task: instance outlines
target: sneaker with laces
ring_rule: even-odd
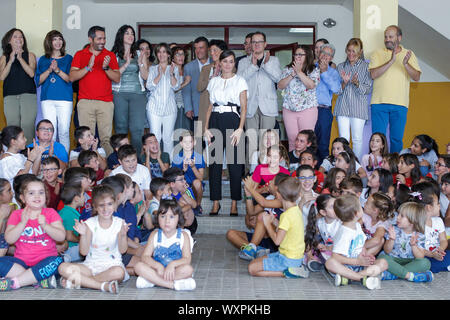
[[[432,281],[434,277],[432,272],[428,270],[429,271],[423,272],[419,272],[413,273],[414,277],[412,281],[415,282],[430,282]]]
[[[316,260],[310,260],[307,262],[307,266],[310,271],[315,272],[321,271],[324,267],[324,265],[318,261]]]
[[[242,246],[239,256],[240,258],[246,260],[251,261],[256,258],[256,250],[252,245],[248,244],[243,246]]]
[[[366,276],[361,279],[361,284],[370,290],[376,289],[380,289],[381,287],[380,282],[381,282],[379,277]]]
[[[381,279],[382,281],[387,280],[394,280],[399,278],[387,270],[385,270],[381,275]]]
[[[57,287],[57,283],[55,275],[50,276],[52,277],[40,281],[39,283],[38,281],[38,285],[40,288],[49,289],[56,289]]]
[[[144,278],[140,276],[138,276],[136,280],[136,288],[141,289],[146,288],[150,288],[154,287],[154,284],[150,282]]]
[[[256,258],[262,257],[267,255],[270,254],[270,249],[269,249],[262,247],[258,246],[256,252]]]
[[[182,291],[181,290],[185,291],[194,290],[196,287],[196,283],[194,279],[192,278],[186,278],[188,279],[175,280],[174,283],[174,289],[178,291]]]
[[[287,278],[308,278],[309,276],[309,272],[304,265],[299,266],[301,267],[291,267],[283,271],[284,276]]]
[[[344,286],[349,284],[350,282],[350,280],[349,279],[339,275],[340,274],[336,274],[335,277],[335,286]]]
[[[1,280],[0,278],[0,291],[8,291],[12,290],[13,282],[11,279],[6,278],[2,278]]]

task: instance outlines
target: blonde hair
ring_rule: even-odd
[[[415,231],[422,233],[426,232],[425,231],[425,226],[427,218],[427,214],[424,205],[414,202],[405,202],[399,207],[398,212],[406,216],[410,223],[412,223]]]
[[[345,48],[345,52],[347,52],[349,46],[353,46],[355,50],[356,54],[358,54],[359,58],[360,58],[364,60],[363,48],[363,43],[361,39],[357,38],[351,38],[348,42]]]

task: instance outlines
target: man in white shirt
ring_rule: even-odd
[[[110,175],[113,176],[120,173],[126,174],[131,177],[132,180],[138,184],[145,197],[147,200],[151,199],[150,184],[151,180],[151,176],[150,172],[148,168],[142,165],[137,163],[137,153],[133,146],[129,145],[124,145],[119,148],[118,153],[118,157],[120,166],[113,170]]]

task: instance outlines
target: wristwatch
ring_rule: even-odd
[[[103,68],[104,71],[106,71],[110,69],[109,64],[108,66]]]

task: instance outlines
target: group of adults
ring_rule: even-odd
[[[306,44],[296,47],[291,63],[282,69],[279,59],[268,52],[266,35],[259,31],[246,35],[244,46],[246,55],[237,58],[223,40],[209,40],[204,37],[197,37],[193,43],[195,58],[187,64],[183,47],[161,43],[153,48],[157,59],[153,59],[151,43],[142,39],[137,41],[133,26],[124,25],[117,31],[112,51],[105,49],[106,38],[105,29],[98,26],[90,27],[88,34],[89,43],[73,57],[65,51],[66,42],[62,34],[54,30],[48,33],[44,41],[45,54],[36,63],[36,56],[28,50],[23,31],[13,28],[2,39],[3,54],[0,59],[0,78],[3,82],[4,109],[7,124],[22,127],[29,142],[35,137],[34,124],[36,116],[36,86],[42,87],[40,97],[43,117],[50,120],[57,131],[55,135],[68,151],[70,147],[69,132],[73,107],[73,83],[78,82],[78,97],[77,108],[79,125],[98,129],[100,143],[108,155],[112,152],[109,140],[114,125],[115,133],[130,133],[133,146],[140,151],[142,146],[141,138],[147,121],[151,131],[163,145],[163,150],[172,156],[174,131],[179,128],[190,129],[211,143],[218,137],[213,128],[222,133],[224,148],[236,156],[237,144],[244,143],[244,130],[255,129],[259,138],[264,130],[276,128],[278,115],[277,90],[283,90],[283,120],[289,142],[289,151],[293,151],[298,131],[311,128],[317,135],[319,164],[329,153],[329,145],[333,116],[331,108],[333,94],[338,95],[334,111],[337,121],[340,135],[350,140],[350,132],[356,157],[361,155],[363,128],[371,110],[372,131],[385,133],[390,123],[390,150],[397,153],[401,150],[408,106],[410,79],[419,80],[421,71],[414,53],[401,45],[402,31],[398,26],[390,26],[384,31],[385,47],[375,51],[368,63],[364,58],[362,40],[351,38],[345,48],[347,60],[337,65],[332,61],[335,54],[335,47],[325,39],[318,39],[312,48]],[[229,169],[232,200],[241,200],[241,176],[244,166],[234,157],[226,160]],[[211,200],[220,200],[222,162],[210,163]]]

